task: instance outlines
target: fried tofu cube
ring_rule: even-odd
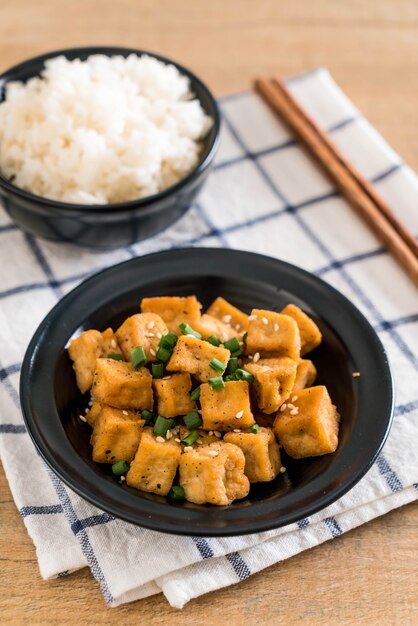
[[[207,311],[208,314],[229,325],[237,332],[242,333],[248,330],[248,316],[239,309],[234,306],[222,297],[218,297],[210,306]]]
[[[312,361],[305,359],[299,359],[297,365],[296,376],[293,388],[293,392],[312,386],[315,381],[317,374],[316,368]]]
[[[144,313],[154,312],[163,319],[170,331],[180,335],[179,325],[184,322],[188,323],[193,329],[200,320],[200,315],[201,305],[195,296],[181,297],[171,296],[161,297],[144,298],[141,303],[141,311]]]
[[[137,413],[108,406],[103,406],[95,422],[91,439],[91,443],[93,447],[93,461],[100,463],[115,463],[122,460],[130,462],[133,458],[138,447],[144,423]]]
[[[281,466],[280,451],[279,446],[271,429],[261,427],[257,433],[245,432],[238,433],[232,432],[226,433],[224,437],[224,441],[236,445],[243,451],[245,458],[245,467],[244,471],[250,482],[249,483],[271,481],[276,477],[280,471]]]
[[[90,407],[84,416],[85,419],[90,426],[94,427],[96,420],[102,409],[103,405],[99,402],[95,400],[94,399]]]
[[[144,409],[153,409],[152,377],[149,371],[145,367],[135,370],[132,364],[111,359],[97,359],[96,364],[96,371],[94,377],[94,382],[92,388],[92,395],[97,401],[117,408]]]
[[[315,348],[322,342],[322,335],[318,327],[312,319],[298,307],[293,304],[289,304],[280,312],[283,314],[289,316],[295,320],[299,329],[301,341],[301,357]]]
[[[187,414],[196,408],[196,404],[190,399],[190,391],[192,387],[192,382],[190,374],[186,373],[178,373],[167,377],[153,380],[153,386],[156,398],[156,410],[159,415],[169,418]]]
[[[164,496],[170,491],[179,463],[181,455],[181,444],[172,439],[162,442],[160,437],[156,437],[153,432],[152,428],[146,427],[143,431],[140,443],[134,459],[126,476],[126,481],[128,485],[140,490],[153,493]]]
[[[272,429],[288,455],[294,458],[300,458],[324,455],[335,451],[338,444],[339,417],[336,408],[332,402],[325,386],[316,386],[298,391],[297,398],[292,398],[292,403],[283,406],[278,412]]]
[[[214,317],[208,314],[203,314],[199,322],[195,325],[194,329],[200,333],[205,340],[212,335],[217,336],[220,341],[224,342],[234,337],[237,337],[239,333],[229,325]]]
[[[132,350],[138,346],[142,346],[144,350],[146,357],[149,362],[155,362],[157,359],[156,355],[161,335],[167,334],[168,330],[167,326],[159,315],[152,313],[143,313],[141,314],[136,314],[126,319],[116,332],[116,336],[126,361],[130,361],[130,355]]]
[[[96,358],[106,357],[109,353],[122,354],[112,329],[108,328],[102,333],[96,330],[90,330],[83,332],[80,336],[75,339],[71,340],[68,350],[69,355],[72,361],[76,376],[77,385],[83,394],[90,389],[93,383],[93,379],[96,366]]]
[[[280,406],[289,396],[293,388],[296,375],[297,366],[296,362],[288,357],[278,357],[280,358],[261,359],[256,362],[249,362],[244,366],[245,370],[254,375],[254,383],[253,387],[258,407],[264,412],[268,414],[276,412]]]
[[[230,381],[225,383],[224,388],[215,390],[207,383],[201,385],[200,400],[202,411],[202,415],[203,429],[208,430],[228,431],[237,428],[245,428],[249,427],[255,423],[250,404],[249,384],[245,381]]]
[[[246,341],[248,355],[258,353],[262,356],[287,356],[296,360],[300,357],[300,334],[297,324],[293,318],[272,311],[253,309],[249,320],[248,333]]]
[[[186,372],[195,376],[199,382],[205,382],[218,375],[209,365],[212,359],[216,359],[222,362],[226,366],[230,357],[230,351],[222,347],[216,347],[205,341],[186,335],[181,335],[178,340],[166,368],[167,372],[175,372],[177,371]]]
[[[202,445],[188,452],[181,455],[179,470],[179,482],[185,492],[186,499],[196,504],[202,504],[209,503],[215,505],[223,506],[231,504],[234,500],[243,498],[249,494],[249,482],[244,473],[245,458],[241,449],[233,444],[221,442],[217,442],[207,445]]]

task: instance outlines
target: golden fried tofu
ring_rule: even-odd
[[[107,357],[108,354],[122,354],[112,329],[108,328],[102,333],[96,330],[90,330],[83,332],[80,336],[75,339],[71,340],[68,350],[69,355],[72,361],[76,376],[77,385],[83,394],[90,389],[93,383],[93,379],[96,366],[96,358]]]
[[[255,363],[251,361],[244,366],[244,369],[254,375],[254,381],[253,388],[258,407],[265,413],[270,414],[276,412],[280,406],[289,396],[293,388],[296,375],[297,365],[295,361],[288,357],[278,357],[280,358],[260,359]]]
[[[97,359],[96,364],[96,368],[92,390],[92,396],[99,402],[118,408],[127,409],[153,409],[152,377],[148,369],[144,367],[136,370],[131,363],[128,363],[111,359]]]
[[[188,335],[181,335],[178,340],[166,368],[167,372],[186,372],[195,376],[201,382],[205,382],[211,378],[219,375],[209,365],[212,359],[216,359],[222,362],[226,366],[230,357],[230,351],[222,347],[216,347],[207,342]]]
[[[215,335],[222,343],[234,337],[237,337],[239,333],[234,328],[218,319],[208,314],[203,314],[201,317],[199,322],[194,326],[194,330],[197,330],[201,334],[204,339],[206,339],[212,335]]]
[[[132,350],[140,345],[143,348],[148,362],[155,362],[157,359],[156,355],[161,336],[168,333],[168,328],[160,316],[154,313],[144,313],[140,314],[136,314],[126,319],[116,332],[116,336],[126,361],[130,361],[130,355]]]
[[[158,314],[164,321],[170,331],[180,335],[179,325],[184,322],[188,323],[193,329],[200,320],[200,315],[201,305],[198,301],[195,296],[181,297],[174,296],[168,297],[161,297],[143,298],[141,304],[141,311],[144,313],[150,312]]]
[[[243,498],[249,494],[249,482],[244,473],[245,461],[244,455],[240,448],[232,444],[219,441],[208,445],[202,445],[181,455],[179,470],[179,482],[185,492],[186,500],[198,504],[208,503],[221,506],[230,505],[234,500]]]
[[[156,406],[156,410],[159,415],[169,418],[187,414],[196,408],[196,403],[191,400],[190,393],[192,386],[192,382],[190,374],[186,373],[177,373],[160,379],[153,379],[153,386],[155,394]]]
[[[108,406],[103,406],[96,419],[91,438],[91,443],[93,447],[93,461],[101,463],[115,463],[122,460],[130,462],[133,458],[138,447],[144,423],[137,413],[132,411],[119,409]]]
[[[253,355],[257,353],[264,357],[273,356],[287,356],[296,360],[300,357],[300,334],[297,324],[293,318],[272,311],[253,309],[249,320],[248,333],[246,341],[247,353]]]
[[[261,427],[257,433],[243,432],[239,433],[231,432],[226,433],[224,437],[224,441],[236,445],[243,451],[245,458],[245,467],[244,471],[250,482],[260,482],[271,481],[277,476],[280,471],[281,466],[280,451],[279,446],[271,429]]]
[[[289,316],[295,320],[299,329],[301,341],[301,357],[315,348],[322,342],[322,335],[318,327],[312,319],[298,307],[293,304],[289,304],[280,312],[283,314]]]
[[[296,376],[293,388],[293,392],[312,386],[316,378],[317,373],[316,368],[312,361],[305,359],[299,359],[297,365]]]
[[[181,455],[181,444],[173,439],[163,441],[161,437],[156,437],[153,432],[152,428],[146,427],[143,431],[140,443],[134,459],[126,476],[126,481],[128,485],[134,488],[164,496],[170,491],[179,463]]]
[[[245,428],[249,427],[255,423],[250,404],[249,384],[245,381],[230,381],[225,383],[224,388],[213,390],[209,384],[201,384],[200,400],[202,412],[203,429],[208,430],[228,431],[237,428]]]
[[[300,458],[324,455],[335,451],[338,444],[339,417],[336,408],[332,402],[325,386],[316,386],[298,391],[296,397],[292,397],[292,402],[283,405],[277,414],[273,427],[273,431],[288,455],[294,458]]]
[[[84,417],[89,425],[93,427],[95,423],[97,418],[100,413],[103,406],[101,403],[94,399],[90,407],[84,416]]]
[[[248,316],[242,311],[231,304],[222,297],[218,297],[210,306],[207,311],[209,315],[216,318],[226,324],[230,325],[233,329],[239,333],[244,333],[248,328]]]

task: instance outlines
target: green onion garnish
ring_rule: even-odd
[[[117,361],[121,361],[123,360],[123,356],[121,354],[115,353],[111,353],[107,355],[108,360],[109,359],[112,359]]]
[[[164,375],[164,364],[162,363],[152,363],[151,370],[152,368],[152,374],[153,378],[159,379],[163,377]]]
[[[252,383],[254,382],[254,376],[250,373],[242,369],[237,369],[235,373],[235,377],[236,376],[238,380],[242,380],[247,382],[251,384]]]
[[[200,395],[200,386],[199,386],[190,393],[190,396],[191,400],[196,402],[199,399]]]
[[[230,374],[226,376],[225,377],[225,382],[237,381],[238,379],[235,373],[234,374]]]
[[[236,357],[232,357],[228,362],[227,366],[227,370],[229,374],[234,374],[238,367],[238,358]]]
[[[124,474],[128,471],[130,467],[129,463],[123,460],[112,465],[111,469],[113,474],[116,476],[120,476]]]
[[[238,350],[234,350],[236,351],[231,352],[231,357],[238,357],[242,355],[242,350],[240,349]]]
[[[242,340],[244,344],[245,346],[247,342],[247,340],[248,332],[245,332],[243,335]]]
[[[212,389],[217,390],[218,390],[225,387],[224,382],[222,378],[223,377],[213,377],[208,380],[208,382]]]
[[[156,355],[159,361],[166,363],[170,358],[173,350],[169,350],[163,347],[159,347]]]
[[[185,493],[184,489],[180,486],[174,486],[170,489],[169,496],[170,498],[174,500],[184,500],[185,498]]]
[[[154,419],[155,418],[155,414],[151,411],[147,409],[144,409],[141,413],[141,417],[143,418],[146,423]]]
[[[239,350],[240,350],[240,344],[237,338],[235,337],[234,337],[229,340],[225,342],[224,343],[224,347],[232,352]]]
[[[214,346],[217,347],[219,347],[221,343],[220,341],[216,335],[211,335],[205,340]]]
[[[259,432],[259,428],[260,428],[258,424],[254,424],[253,426],[252,424],[250,431],[252,432],[250,433],[257,434]]]
[[[130,354],[131,360],[134,367],[136,368],[144,366],[147,362],[147,358],[146,357],[145,352],[142,346],[138,346],[132,350]]]
[[[171,351],[174,346],[176,345],[178,338],[176,334],[172,332],[169,332],[161,337],[158,345],[161,347]]]
[[[175,426],[176,422],[174,419],[170,419],[162,417],[163,416],[158,416],[155,422],[153,431],[156,436],[160,436],[165,438],[168,430]]]
[[[198,439],[200,435],[199,434],[196,430],[193,430],[185,439],[181,440],[181,444],[182,443],[186,446],[190,446]]]
[[[219,360],[215,358],[214,358],[210,361],[209,366],[217,373],[222,375],[226,368],[226,365]]]
[[[197,338],[197,339],[201,339],[202,335],[198,332],[193,329],[190,325],[184,322],[179,325],[179,329],[183,335],[191,335]]]
[[[195,411],[193,411],[184,416],[183,419],[185,424],[189,430],[193,430],[200,427],[202,425],[202,421],[201,417],[199,413]]]

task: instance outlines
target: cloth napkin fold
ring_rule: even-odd
[[[418,292],[400,268],[386,252],[257,95],[249,92],[223,98],[220,103],[224,119],[221,147],[214,170],[196,204],[179,222],[158,236],[125,249],[100,254],[35,239],[20,232],[0,209],[0,264],[2,271],[0,298],[0,452],[13,496],[36,548],[41,574],[47,580],[89,565],[107,601],[112,607],[162,591],[172,606],[180,608],[191,599],[212,590],[235,583],[268,566],[339,535],[418,497]],[[242,537],[226,538],[179,537],[139,528],[116,519],[85,502],[62,483],[38,456],[23,425],[18,398],[19,371],[25,348],[37,325],[58,299],[91,273],[123,260],[155,251],[191,245],[246,249],[281,258],[315,273],[344,293],[363,311],[379,334],[389,356],[395,380],[397,399],[393,428],[382,453],[362,481],[335,504],[309,518],[277,530]],[[358,112],[324,69],[320,69],[288,81],[293,94],[370,181],[412,231],[418,233],[418,178]]]

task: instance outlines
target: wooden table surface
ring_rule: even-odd
[[[418,170],[418,3],[414,0],[353,0],[344,3],[331,0],[213,0],[205,3],[192,0],[0,0],[0,71],[26,58],[48,50],[78,45],[101,44],[124,45],[152,50],[174,58],[198,73],[218,95],[246,89],[255,75],[276,73],[285,77],[322,65],[328,67],[348,95],[407,162]],[[189,603],[182,611],[171,609],[161,594],[117,609],[108,609],[94,580],[86,569],[63,579],[44,583],[38,572],[34,549],[12,500],[4,474],[0,468],[0,551],[2,591],[0,598],[0,624],[125,624],[186,625],[199,623],[240,625],[301,624],[398,624],[404,626],[418,622],[416,571],[418,507],[413,504],[387,515],[341,537],[262,572],[237,586],[206,595]]]

